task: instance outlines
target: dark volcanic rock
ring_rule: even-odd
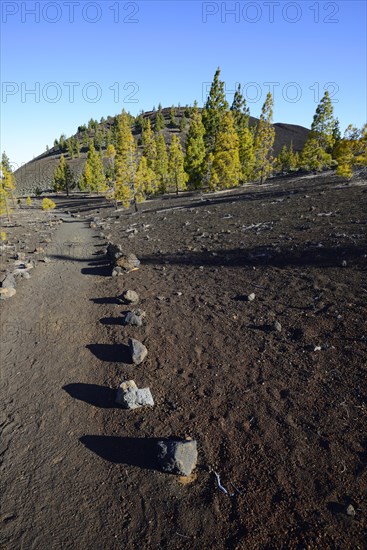
[[[173,441],[159,441],[157,445],[158,447],[158,454],[157,456],[159,465],[162,471],[182,476],[188,476],[191,474],[197,463],[197,444],[196,440],[178,441],[171,440]]]

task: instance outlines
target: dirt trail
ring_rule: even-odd
[[[97,460],[79,441],[79,437],[89,433],[101,433],[101,410],[71,396],[70,385],[86,382],[97,384],[101,377],[100,363],[85,346],[92,342],[98,321],[98,307],[90,300],[93,293],[98,297],[98,277],[92,275],[96,258],[93,254],[99,242],[85,222],[65,218],[65,223],[56,231],[52,246],[51,263],[40,265],[33,271],[31,280],[21,285],[15,297],[2,305],[2,315],[0,415],[1,438],[0,455],[1,491],[2,499],[0,521],[1,529],[0,548],[61,548],[113,547],[114,535],[102,513],[108,506],[106,491],[100,490],[108,477],[108,464]],[[71,242],[79,245],[70,247]]]

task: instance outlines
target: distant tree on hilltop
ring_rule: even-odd
[[[272,153],[275,136],[275,130],[272,124],[273,110],[273,99],[271,93],[269,92],[264,103],[258,124],[256,128],[254,145],[255,155],[255,177],[259,178],[261,184],[265,181],[270,174],[271,176],[273,169],[273,160]]]
[[[162,108],[160,104],[157,112],[155,120],[155,132],[159,132],[165,128],[165,120],[162,112]]]

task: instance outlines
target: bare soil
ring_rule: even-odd
[[[366,539],[367,407],[366,357],[367,281],[366,217],[367,179],[362,176],[346,183],[331,174],[274,180],[262,186],[251,186],[224,193],[163,198],[143,203],[139,213],[116,211],[100,197],[59,198],[57,214],[65,221],[54,229],[49,252],[51,263],[37,265],[30,280],[19,283],[15,297],[2,303],[1,438],[1,548],[146,548],[189,549],[306,548],[364,548]],[[194,476],[187,480],[159,472],[153,456],[157,439],[171,436],[196,438],[200,457]],[[115,391],[122,379],[134,379],[140,388],[150,386],[156,407],[125,412],[114,405]],[[107,239],[122,245],[125,251],[135,253],[142,262],[139,270],[113,279],[104,252]],[[118,304],[115,297],[128,288],[138,292],[147,315],[143,328],[123,327],[121,314],[130,308]],[[126,346],[129,336],[141,340],[148,348],[148,357],[141,366],[130,365]],[[356,515],[347,515],[347,506],[352,505]],[[215,471],[228,495],[219,488]],[[274,329],[274,321],[281,323],[281,332]]]

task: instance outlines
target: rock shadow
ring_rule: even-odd
[[[128,364],[132,364],[131,354],[128,346],[123,344],[89,344],[86,346],[99,360],[107,362],[120,362]]]
[[[100,323],[104,325],[113,325],[124,326],[124,317],[106,317],[100,319]]]
[[[118,298],[110,297],[104,297],[100,298],[92,298],[89,300],[96,304],[114,304],[121,305],[117,299]]]
[[[99,408],[118,408],[118,404],[115,403],[116,395],[116,390],[103,386],[93,384],[79,383],[74,383],[63,386],[63,390],[69,394],[73,398],[82,401]]]
[[[87,435],[81,437],[79,440],[85,447],[105,460],[114,463],[135,466],[146,469],[151,469],[158,470],[157,461],[157,444],[160,439],[154,438],[140,438],[120,437],[97,435]]]
[[[107,277],[111,276],[111,267],[109,263],[101,262],[97,262],[97,261],[89,264],[91,267],[82,268],[80,272],[84,275],[101,276]]]

